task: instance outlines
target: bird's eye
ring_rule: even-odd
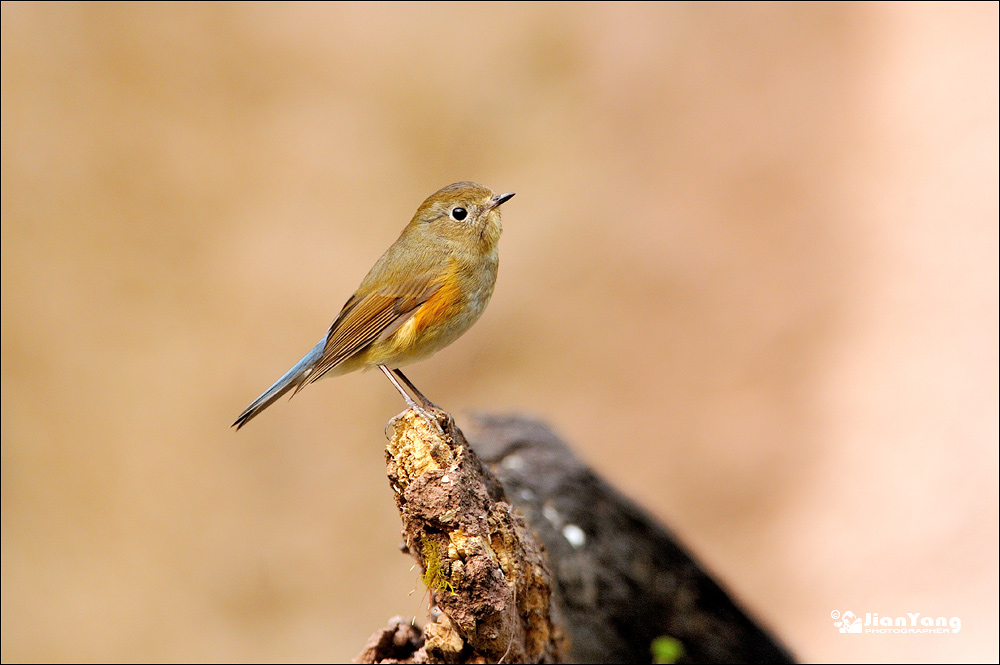
[[[464,220],[468,214],[467,210],[461,207],[452,208],[451,215],[455,220],[460,221]]]

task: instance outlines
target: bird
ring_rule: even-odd
[[[502,229],[499,207],[514,196],[514,192],[498,194],[478,183],[463,181],[441,188],[422,203],[397,240],[379,258],[318,343],[239,415],[233,425],[238,430],[289,391],[295,393],[321,378],[378,366],[411,407],[427,417],[426,409],[438,409],[405,376],[398,368],[429,357],[464,334],[481,316],[493,294],[498,268],[498,244]],[[420,403],[411,398],[398,381],[405,383]]]

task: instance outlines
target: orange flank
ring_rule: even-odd
[[[360,353],[347,359],[337,367],[340,372],[352,371],[360,367],[366,367],[378,364],[407,364],[431,355],[461,334],[468,326],[451,326],[466,313],[461,285],[454,266],[449,269],[442,280],[442,286],[426,301],[415,310],[412,316],[384,341],[371,344]]]
[[[442,285],[432,297],[419,307],[413,317],[413,325],[410,331],[412,335],[421,336],[428,328],[432,328],[437,324],[448,322],[460,307],[462,296],[460,282],[454,269],[448,271],[443,281]]]

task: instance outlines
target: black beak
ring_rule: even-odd
[[[516,194],[512,192],[495,196],[492,201],[490,208],[492,209],[498,207],[511,198]]]

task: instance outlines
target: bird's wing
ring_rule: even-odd
[[[395,330],[442,286],[440,272],[429,272],[413,276],[400,283],[363,296],[355,295],[347,302],[330,328],[322,356],[299,389],[318,379],[324,374],[371,343]]]

